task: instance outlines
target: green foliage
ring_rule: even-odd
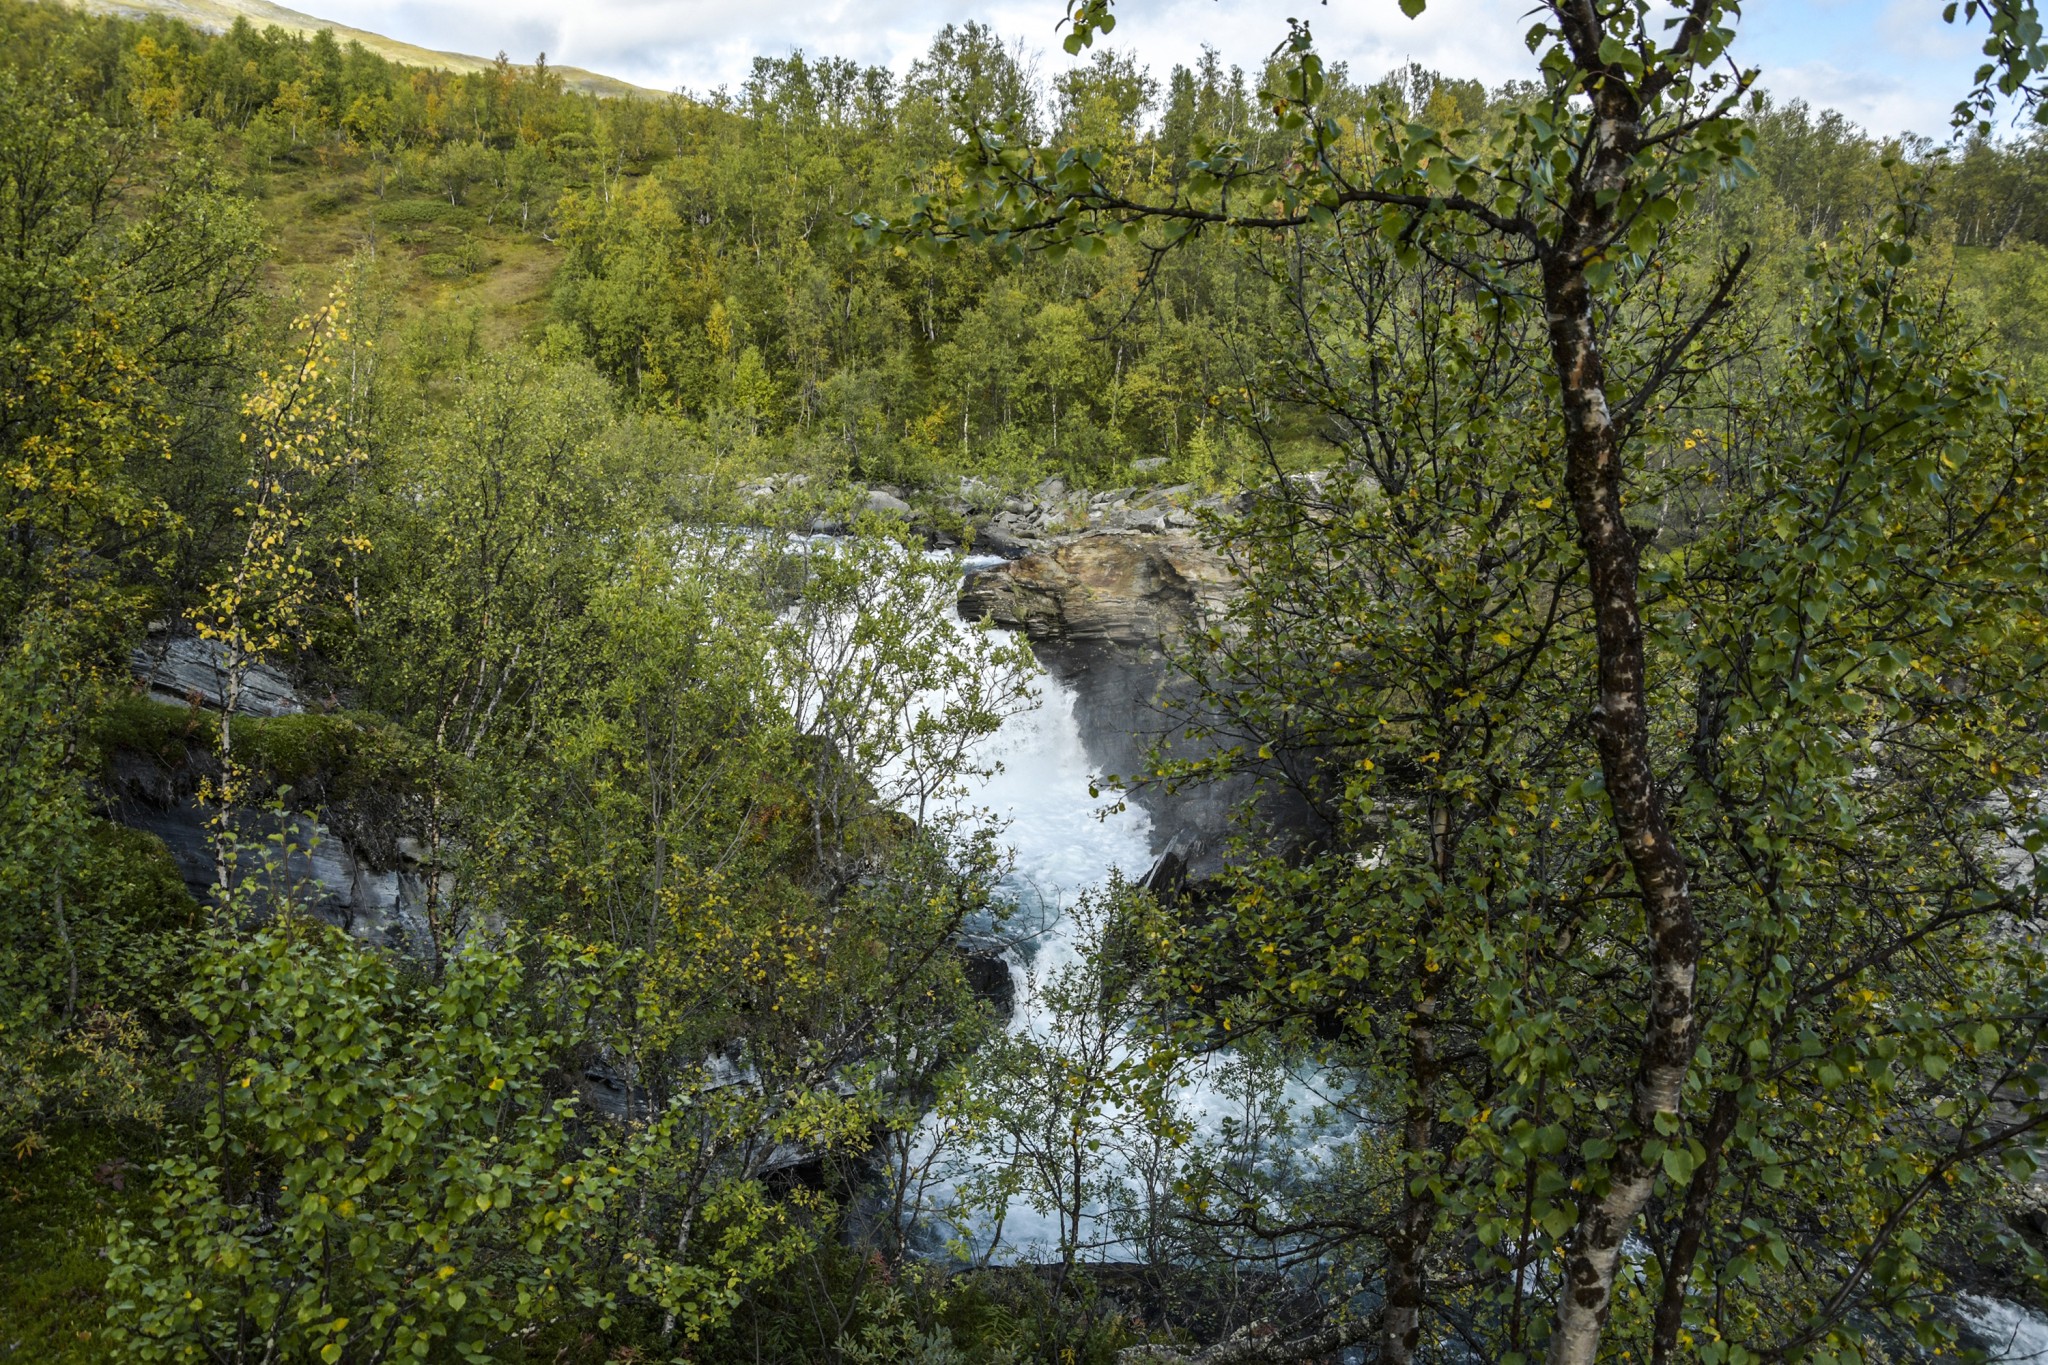
[[[1056,1257],[1062,1272],[1053,1293],[1061,1293],[1076,1267],[1118,1237],[1127,1237],[1153,1260],[1165,1250],[1161,1219],[1177,1169],[1176,1149],[1186,1137],[1152,1092],[1164,1077],[1143,1052],[1127,1044],[1142,1018],[1131,975],[1118,959],[1116,935],[1126,922],[1152,908],[1141,893],[1114,877],[1107,888],[1068,907],[1077,956],[1033,967],[1023,1028],[990,1042],[981,1059],[982,1076],[964,1115],[970,1154],[959,1177],[961,1208],[948,1214],[966,1237],[985,1243],[1001,1233],[1001,1220],[1013,1201],[1021,1201],[1056,1229],[1052,1245],[1024,1245],[1028,1256]]]
[[[191,1135],[158,1168],[152,1217],[122,1222],[109,1245],[110,1322],[124,1360],[425,1358],[435,1351],[477,1361],[495,1358],[496,1343],[569,1304],[595,1305],[602,1295],[583,1271],[589,1231],[606,1206],[606,1172],[574,1160],[566,1146],[570,1101],[551,1098],[545,1081],[551,1053],[590,1001],[592,954],[551,943],[525,968],[515,949],[470,945],[434,987],[405,981],[390,961],[361,951],[329,929],[287,922],[237,943],[214,943],[199,965],[186,1006],[197,1030],[185,1077],[207,1097]]]
[[[0,129],[8,171],[0,176],[0,206],[17,225],[5,249],[6,282],[0,304],[0,351],[9,459],[8,548],[0,569],[0,613],[11,622],[55,594],[78,625],[108,630],[104,614],[133,608],[134,575],[161,571],[180,518],[165,500],[165,459],[190,458],[218,433],[216,412],[252,271],[253,222],[227,194],[205,138],[194,138],[158,166],[145,165],[132,137],[101,120],[45,66],[0,68],[9,114]]]
[[[793,54],[717,100],[589,100],[540,63],[466,75],[407,70],[325,36],[128,22],[0,0],[1,386],[7,521],[0,601],[0,1118],[45,1240],[87,1246],[108,1209],[52,1193],[112,1142],[161,1142],[150,1213],[123,1209],[108,1262],[121,1353],[136,1360],[736,1356],[867,1361],[1108,1360],[1137,1330],[1088,1260],[1113,1236],[1213,1287],[1239,1325],[1319,1295],[1338,1349],[1397,1297],[1431,1341],[1526,1357],[1577,1300],[1556,1269],[1601,1237],[1645,1247],[1595,1317],[1618,1351],[1843,1358],[1946,1337],[1932,1305],[1967,1284],[1966,1248],[2033,1267],[1992,1225],[2038,1147],[2039,950],[2007,927],[2032,912],[2041,665],[2041,245],[2037,141],[1887,144],[1720,71],[1733,11],[1707,4],[1681,50],[1626,8],[1581,52],[1565,12],[1530,35],[1539,80],[1493,92],[1411,67],[1366,85],[1316,53],[1305,27],[1253,78],[1208,56],[1164,79],[1106,49],[1045,88],[989,29],[946,28],[906,76]],[[1240,606],[1187,660],[1224,747],[1176,780],[1250,769],[1306,795],[1314,837],[1280,856],[1259,824],[1199,909],[1113,887],[1080,907],[1090,951],[1038,973],[1039,1025],[1011,1035],[969,988],[962,943],[1001,924],[1001,841],[960,810],[984,740],[1025,697],[1023,648],[952,620],[958,568],[878,522],[828,549],[785,534],[851,518],[842,479],[1130,482],[1131,460],[1157,455],[1156,478],[1256,493],[1211,530],[1245,574]],[[433,940],[416,964],[382,956],[225,877],[210,937],[161,846],[105,822],[121,780],[174,807],[224,758],[236,801],[309,809]],[[1644,1034],[1673,966],[1588,684],[1639,641],[1643,756],[1700,930],[1674,1086],[1644,1101]],[[127,645],[197,609],[238,670],[264,655],[325,709],[259,720],[149,703],[116,685]],[[989,1221],[1020,1196],[1058,1223],[1057,1268],[942,1275],[916,1264],[936,1216]],[[1594,393],[1613,427],[1607,590],[1593,590],[1576,440]],[[1584,317],[1606,385],[1553,363],[1564,316]],[[1992,34],[2020,88],[2037,39],[2016,5]],[[25,1340],[52,1357],[94,1329],[39,1306]],[[35,1282],[94,1301],[95,1266],[67,1253]],[[1616,91],[1641,93],[1647,140],[1613,155]],[[366,233],[377,249],[342,270],[353,321],[308,309]],[[586,1072],[614,1085],[617,1116],[570,1112]],[[263,245],[283,264],[274,315],[250,306]],[[734,491],[768,467],[812,475],[771,500]],[[1112,16],[1092,2],[1073,14],[1084,47]],[[1194,1134],[1190,1086],[1229,1116]]]
[[[12,760],[0,768],[0,830],[6,845],[0,860],[0,900],[9,910],[0,927],[0,1110],[0,1138],[22,1159],[46,1145],[45,1127],[90,1119],[107,1124],[150,1123],[160,1114],[162,1092],[150,1076],[153,1047],[143,1023],[154,1019],[180,978],[181,931],[189,927],[191,906],[158,843],[105,823],[94,811],[78,755],[92,691],[48,640],[32,634],[0,667],[0,718]]]
[[[2005,928],[2035,914],[2036,743],[2026,717],[2038,711],[2041,418],[1983,366],[1951,301],[1918,278],[1909,245],[1891,240],[1814,256],[1796,338],[1746,383],[1771,401],[1665,417],[1633,503],[1664,550],[1653,555],[1651,726],[1705,927],[1693,1054],[1681,1103],[1648,1139],[1659,1173],[1638,1235],[1660,1267],[1697,1237],[1700,1257],[1677,1288],[1655,1271],[1619,1290],[1610,1339],[1648,1338],[1661,1311],[1711,1359],[1797,1347],[1841,1353],[1872,1334],[1935,1343],[1949,1330],[1930,1310],[1986,1241],[2033,1263],[1991,1212],[2032,1169],[2039,1113],[2037,949]],[[1403,272],[1385,249],[1354,242],[1304,274],[1315,323],[1301,357],[1274,356],[1273,392],[1346,415],[1352,454],[1319,488],[1266,499],[1219,531],[1246,570],[1249,593],[1190,662],[1237,742],[1206,765],[1279,772],[1312,793],[1325,832],[1312,857],[1248,862],[1226,906],[1154,921],[1157,982],[1182,1045],[1203,1051],[1250,1034],[1343,1075],[1355,1105],[1407,1117],[1405,1151],[1366,1131],[1351,1154],[1288,1181],[1214,1166],[1194,1185],[1213,1222],[1286,1256],[1289,1236],[1317,1228],[1316,1262],[1373,1281],[1391,1255],[1395,1222],[1400,1203],[1363,1174],[1397,1160],[1438,1244],[1466,1247],[1461,1327],[1507,1351],[1536,1349],[1555,1280],[1516,1275],[1518,1264],[1552,1265],[1614,1167],[1612,1127],[1636,1077],[1643,913],[1607,840],[1598,758],[1575,719],[1594,630],[1569,524],[1530,472],[1542,392],[1538,340],[1478,311],[1445,274]],[[1633,345],[1622,306],[1613,345]]]

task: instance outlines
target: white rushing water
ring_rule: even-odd
[[[1059,912],[1077,896],[1106,883],[1115,868],[1134,878],[1143,874],[1152,862],[1151,818],[1134,803],[1119,811],[1108,798],[1091,795],[1092,765],[1076,719],[1074,690],[1042,670],[1034,681],[1037,704],[1011,716],[975,753],[978,763],[997,765],[991,776],[977,785],[967,802],[987,811],[1003,824],[1003,841],[1016,860],[1003,889],[1018,901],[1020,929],[1031,936],[1033,962],[1047,964],[1072,959],[1071,922]]]
[[[1118,803],[1112,793],[1090,791],[1098,771],[1077,722],[1075,691],[1039,666],[1032,681],[1037,703],[1013,714],[975,751],[976,764],[994,769],[960,804],[997,820],[1014,863],[1001,888],[1018,908],[1007,929],[1019,948],[1011,966],[1017,987],[1012,1029],[1045,1040],[1061,1023],[1044,993],[1048,982],[1083,957],[1082,931],[1073,912],[1077,900],[1108,883],[1115,871],[1134,881],[1150,869],[1159,843],[1150,815],[1135,803]],[[1001,1227],[995,1258],[1030,1260],[1056,1256],[1061,1233],[1057,1217],[1041,1212],[1022,1194],[1010,1200],[1000,1219],[966,1230],[968,1242],[987,1252],[993,1226]],[[1214,1139],[1241,1106],[1222,1092],[1217,1073],[1227,1062],[1187,1075],[1174,1093],[1177,1106],[1197,1137]],[[1084,1256],[1119,1259],[1139,1253],[1114,1237],[1098,1207],[1083,1222]],[[1308,1115],[1327,1099],[1313,1076],[1297,1077],[1285,1087],[1285,1101],[1296,1115]],[[1301,1133],[1304,1155],[1322,1155],[1341,1127]],[[1119,1060],[1131,1056],[1125,1044],[1111,1049]],[[1137,1118],[1128,1112],[1110,1117],[1112,1123]]]
[[[1971,1295],[1957,1300],[1958,1314],[1981,1339],[1989,1360],[2007,1365],[2048,1365],[2048,1319],[2030,1310],[2006,1301]]]

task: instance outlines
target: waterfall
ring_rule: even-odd
[[[978,763],[1000,765],[966,800],[968,806],[989,812],[1004,825],[1002,840],[1014,855],[1014,866],[1000,887],[1018,906],[1012,930],[1019,933],[1022,952],[1036,965],[1049,966],[1072,960],[1075,952],[1070,923],[1060,912],[1075,896],[1105,884],[1114,868],[1136,878],[1152,861],[1151,818],[1135,803],[1119,811],[1110,796],[1092,797],[1089,783],[1094,771],[1075,715],[1075,691],[1042,669],[1034,680],[1038,704],[1013,716],[975,752]]]
[[[2048,1360],[2048,1319],[2030,1309],[2002,1300],[1970,1295],[1957,1300],[1958,1317],[1980,1338],[1988,1360],[2006,1365],[2037,1365]]]

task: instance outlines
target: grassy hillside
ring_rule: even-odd
[[[490,58],[428,49],[303,13],[265,0],[63,0],[68,4],[91,13],[133,17],[160,15],[177,19],[209,32],[223,32],[240,16],[260,29],[274,26],[292,34],[309,35],[328,28],[342,43],[353,41],[394,62],[461,73],[486,70],[494,64]],[[604,97],[655,96],[665,93],[575,67],[558,67],[568,89]]]
[[[365,168],[345,162],[338,166],[284,164],[253,178],[250,187],[266,225],[271,251],[271,291],[304,299],[318,299],[344,264],[362,254],[371,259],[382,293],[403,319],[425,316],[475,332],[474,343],[489,346],[538,338],[546,322],[548,300],[562,252],[539,234],[521,229],[516,217],[472,202],[456,205],[430,189],[392,185],[379,197]]]

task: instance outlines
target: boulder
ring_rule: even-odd
[[[1020,558],[1031,550],[1032,544],[1010,530],[991,523],[980,528],[974,538],[973,547],[974,553],[996,555],[1008,559]]]
[[[869,491],[865,504],[868,511],[887,516],[908,517],[912,511],[910,505],[897,495],[884,489],[876,488]]]

